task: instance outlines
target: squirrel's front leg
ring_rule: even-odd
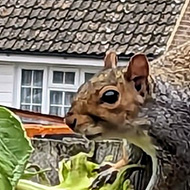
[[[127,141],[125,140],[123,140],[122,153],[122,158],[117,162],[113,164],[106,164],[94,170],[94,172],[100,173],[99,174],[95,180],[93,182],[90,187],[90,189],[98,189],[104,185],[104,184],[108,183],[112,184],[115,180],[117,176],[118,171],[123,167],[127,165],[129,162],[129,156],[126,150]]]

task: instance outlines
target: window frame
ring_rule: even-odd
[[[67,107],[69,107],[64,104],[65,96],[65,92],[72,92],[76,93],[77,91],[77,89],[68,89],[70,90],[64,89],[52,88],[48,88],[48,97],[47,95],[48,99],[48,103],[47,101],[48,109],[47,108],[48,112],[49,115],[50,111],[50,105],[51,107],[50,100],[50,91],[61,91],[63,93],[62,98],[63,105],[62,103],[61,106],[62,107],[61,110],[62,114],[66,114],[64,112],[64,108]],[[59,105],[56,107],[61,107]]]
[[[69,89],[73,89],[78,88],[79,84],[80,86],[79,77],[79,69],[74,68],[70,67],[72,68],[64,67],[50,67],[49,70],[48,84],[48,88],[54,88]],[[68,84],[62,83],[64,84],[57,83],[53,83],[53,71],[69,72],[74,72],[75,74],[74,84]]]
[[[64,92],[63,94],[63,98],[62,113],[64,113],[64,108],[68,106],[64,105],[65,92],[72,92],[76,93],[81,84],[85,83],[85,73],[94,73],[94,74],[100,71],[101,69],[100,67],[96,67],[90,68],[89,67],[85,68],[85,67],[81,68],[81,66],[76,66],[75,69],[72,65],[71,67],[67,65],[54,65],[56,66],[45,64],[47,65],[44,65],[36,63],[30,63],[30,65],[26,65],[28,64],[23,62],[16,65],[15,66],[15,74],[14,79],[15,77],[14,87],[13,91],[15,95],[14,98],[14,106],[20,109],[21,105],[21,99],[22,73],[22,69],[31,70],[42,70],[43,72],[42,92],[41,113],[45,114],[49,114],[50,108],[50,92],[51,90],[56,91],[60,91]],[[54,84],[53,81],[53,71],[70,72],[75,72],[75,83],[74,85],[70,84]]]
[[[89,69],[81,69],[81,73],[80,71],[81,75],[80,73],[81,77],[80,76],[81,80],[80,79],[82,85],[85,81],[85,73],[94,73],[95,74],[101,70],[102,69],[93,68],[95,69],[91,69],[87,68]]]
[[[47,113],[47,111],[45,110],[47,110],[45,102],[47,102],[46,92],[47,90],[47,82],[46,84],[47,76],[47,66],[39,66],[35,64],[36,65],[32,65],[32,64],[30,65],[19,65],[17,68],[17,80],[16,80],[17,82],[15,86],[16,96],[16,107],[20,109],[21,109],[21,96],[22,80],[22,71],[23,69],[28,70],[42,70],[43,72],[42,91],[42,96],[41,109],[41,113]],[[31,107],[31,104],[30,105]]]

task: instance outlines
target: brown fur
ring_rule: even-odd
[[[66,124],[71,125],[76,121],[74,128],[75,131],[82,133],[86,135],[92,135],[99,134],[108,136],[109,132],[111,137],[115,133],[123,133],[123,130],[132,119],[136,118],[140,108],[147,96],[148,77],[149,71],[147,58],[142,53],[132,57],[128,68],[115,68],[116,62],[116,55],[113,51],[106,55],[104,60],[106,69],[99,74],[94,77],[87,83],[82,86],[79,90],[73,102],[69,113],[66,117]],[[102,95],[109,90],[114,90],[118,92],[119,96],[118,101],[113,104],[105,103],[100,101]],[[137,85],[141,85],[141,88],[137,91],[135,87]],[[128,127],[131,128],[130,124]]]

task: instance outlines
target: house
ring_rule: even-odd
[[[22,0],[5,0],[0,2],[0,104],[32,111],[55,115],[64,115],[69,108],[71,99],[81,84],[88,79],[102,67],[102,62],[104,54],[107,50],[112,49],[116,50],[120,60],[119,64],[124,64],[136,52],[144,52],[150,60],[154,59],[158,57],[171,47],[181,43],[180,39],[186,40],[184,34],[180,34],[180,30],[184,30],[189,39],[189,34],[187,28],[190,28],[189,22],[190,7],[189,0],[127,0],[98,0],[94,1],[86,0]]]

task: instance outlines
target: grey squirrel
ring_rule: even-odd
[[[73,101],[70,109],[65,118],[66,124],[76,132],[84,134],[87,138],[92,139],[100,138],[105,139],[113,137],[120,138],[124,138],[131,143],[140,148],[151,157],[152,163],[152,176],[145,190],[168,190],[172,189],[181,190],[190,189],[190,110],[189,106],[190,86],[190,82],[188,78],[190,75],[190,69],[189,64],[183,65],[175,62],[170,61],[171,64],[167,65],[169,57],[165,56],[166,65],[162,65],[162,61],[160,65],[149,64],[146,55],[140,53],[133,56],[130,60],[128,65],[123,67],[117,67],[117,54],[113,51],[108,51],[104,59],[104,69],[98,73],[87,82],[80,87]]]

